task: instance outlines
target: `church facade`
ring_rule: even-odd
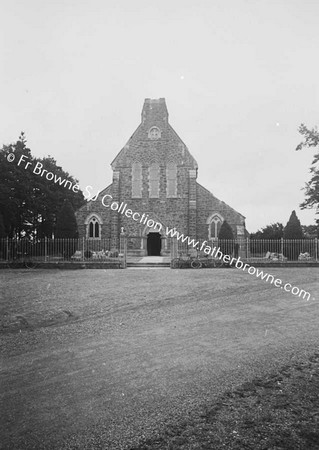
[[[79,234],[80,238],[84,237],[94,244],[107,239],[113,249],[118,248],[120,233],[124,232],[127,237],[128,253],[139,255],[164,255],[170,252],[170,240],[167,235],[167,230],[175,228],[178,232],[197,240],[206,240],[208,245],[215,244],[222,222],[226,219],[232,228],[235,240],[242,240],[245,236],[245,217],[224,202],[218,199],[209,191],[197,182],[198,164],[184,143],[168,122],[168,112],[164,98],[159,99],[145,99],[143,107],[141,123],[111,164],[113,175],[112,183],[90,200],[76,212]]]

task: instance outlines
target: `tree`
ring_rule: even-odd
[[[299,240],[303,238],[303,233],[301,225],[295,211],[292,211],[291,215],[284,230],[284,239],[289,240]],[[295,242],[291,242],[287,241],[289,242],[285,242],[284,249],[284,255],[290,260],[297,260],[299,255],[302,248],[302,244],[300,241]]]
[[[283,231],[284,227],[282,223],[277,222],[272,224],[268,225],[255,233],[251,234],[250,238],[253,239],[262,239],[277,240],[282,238],[283,236]]]
[[[232,255],[233,251],[234,242],[234,237],[233,232],[231,227],[226,220],[224,220],[219,231],[218,238],[220,242],[219,245],[220,249],[223,254]]]
[[[0,258],[4,258],[6,255],[6,246],[5,239],[6,235],[4,223],[3,217],[1,213],[0,214]]]
[[[58,182],[49,181],[38,176],[34,180],[36,190],[37,204],[42,206],[39,211],[40,216],[37,224],[38,230],[38,235],[41,237],[52,237],[55,233],[55,228],[59,212],[65,200],[68,200],[71,204],[74,210],[76,210],[84,204],[84,198],[82,192],[74,192]],[[54,174],[56,178],[60,178],[62,180],[67,180],[69,184],[75,185],[79,182],[71,176],[59,166],[54,158],[50,156],[41,159],[37,159],[36,162],[40,163],[47,172]]]
[[[304,187],[306,200],[299,206],[303,209],[310,208],[316,208],[316,213],[319,214],[319,152],[315,153],[310,170],[311,177],[309,182],[305,184],[307,185]],[[304,124],[301,124],[299,128],[299,133],[305,138],[296,148],[297,151],[303,149],[303,148],[318,147],[319,143],[319,132],[317,128],[308,129]],[[317,222],[319,225],[319,218]]]
[[[218,237],[220,239],[226,240],[224,239],[234,239],[233,231],[231,227],[226,220],[224,220],[220,228],[220,229]]]
[[[268,225],[255,233],[250,235],[250,250],[251,254],[256,255],[264,255],[268,252],[278,252],[280,245],[278,241],[283,237],[283,233],[284,227],[282,223],[277,222],[272,224]]]
[[[57,219],[55,235],[56,238],[63,238],[62,246],[61,249],[65,258],[68,259],[72,256],[77,249],[77,241],[78,235],[77,224],[73,208],[71,203],[69,200],[65,200],[62,207],[59,212]]]
[[[68,181],[68,186],[74,186],[79,182],[60,167],[52,157],[35,158],[27,147],[24,133],[22,132],[17,142],[3,147],[0,151],[0,210],[3,214],[5,228],[9,237],[15,237],[19,238],[24,236],[33,238],[52,237],[54,233],[57,216],[65,199],[69,200],[75,210],[84,204],[84,197],[80,190],[70,188],[56,180]],[[44,172],[35,171],[37,165],[42,168]],[[46,178],[47,173],[52,174]]]
[[[285,228],[284,229],[284,238],[287,239],[302,239],[303,237],[303,233],[301,225],[299,220],[296,214],[295,210],[293,210]]]
[[[4,222],[3,216],[0,212],[0,239],[4,238],[5,236],[6,238],[6,232]]]
[[[75,215],[74,210],[69,200],[66,200],[63,204],[57,217],[55,236],[57,238],[65,238],[74,239],[78,238],[77,224]]]
[[[319,227],[316,225],[312,225],[304,226],[306,225],[302,226],[302,227],[304,238],[308,239],[312,239],[319,238]]]
[[[26,146],[26,141],[23,131],[17,142],[8,146],[4,146],[0,153],[0,209],[3,215],[5,228],[7,230],[10,237],[19,237],[25,233],[29,232],[31,216],[30,210],[32,210],[31,204],[32,202],[31,197],[30,172],[23,169],[25,168],[17,164],[22,156],[27,160],[32,160],[31,152]]]

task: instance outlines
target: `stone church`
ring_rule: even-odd
[[[169,123],[167,106],[164,98],[154,99],[146,98],[143,105],[141,123],[125,145],[112,162],[113,182],[76,212],[79,236],[92,241],[92,249],[95,243],[106,250],[119,248],[119,237],[121,232],[127,236],[128,253],[139,255],[169,255],[170,241],[166,234],[167,229],[175,228],[178,232],[198,240],[207,240],[209,245],[216,243],[221,224],[225,219],[231,225],[235,238],[239,240],[245,237],[245,217],[224,202],[218,199],[209,191],[197,182],[198,164],[184,143]]]

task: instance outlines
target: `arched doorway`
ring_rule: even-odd
[[[147,236],[147,255],[150,256],[160,256],[161,250],[161,234],[159,233],[150,232]]]

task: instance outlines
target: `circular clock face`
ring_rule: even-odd
[[[161,136],[160,130],[158,128],[154,127],[150,129],[149,134],[149,138],[155,140],[155,139],[159,139]]]

